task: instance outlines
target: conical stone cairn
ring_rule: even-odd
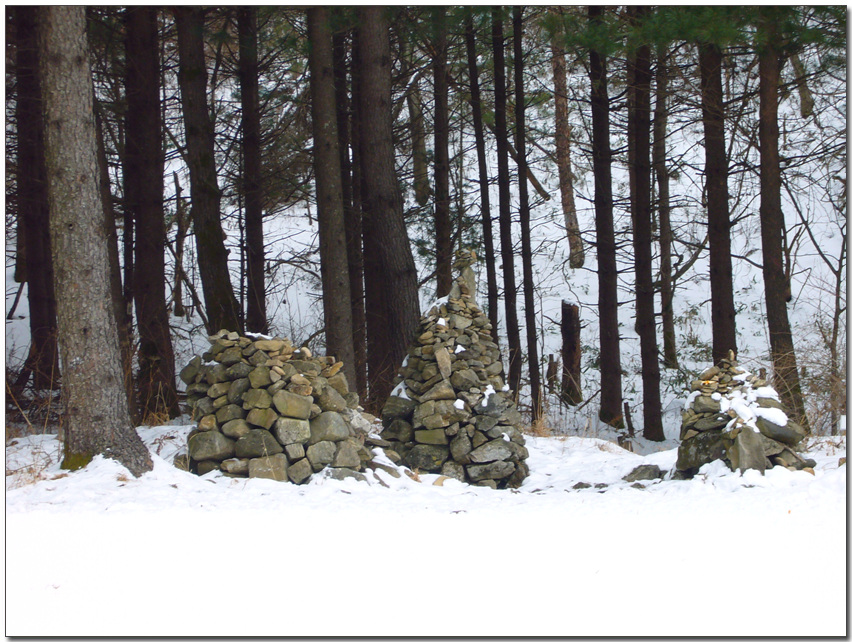
[[[454,266],[460,272],[448,296],[436,302],[421,319],[419,333],[397,375],[394,389],[382,410],[383,438],[387,455],[414,470],[439,473],[465,482],[495,488],[518,487],[529,474],[525,441],[520,429],[523,421],[502,378],[503,368],[499,348],[492,338],[490,321],[476,302],[476,279],[472,267],[477,258],[472,251],[459,251]]]

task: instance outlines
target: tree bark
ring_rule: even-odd
[[[780,72],[780,59],[774,43],[776,38],[775,24],[769,10],[762,14],[761,27],[766,36],[765,43],[759,53],[759,103],[760,191],[761,195],[759,210],[760,216],[766,308],[770,347],[774,373],[774,385],[778,389],[782,402],[791,413],[794,420],[807,429],[808,425],[803,402],[792,333],[787,311],[785,293],[789,289],[784,269],[782,237],[785,225],[781,202],[781,173],[778,143],[779,138],[778,117],[778,95]]]
[[[660,395],[660,371],[657,353],[656,327],[654,306],[651,199],[651,119],[650,96],[651,74],[650,46],[641,44],[628,58],[628,146],[631,159],[630,166],[631,208],[633,228],[636,316],[635,328],[640,340],[640,350],[642,375],[644,438],[659,442],[665,439],[662,423],[662,409]],[[631,17],[638,27],[647,11],[647,7],[629,7]]]
[[[18,151],[17,184],[18,188],[17,202],[19,225],[18,252],[24,256],[23,264],[29,305],[29,323],[31,339],[29,355],[16,382],[16,387],[23,387],[32,374],[33,388],[40,390],[58,388],[60,374],[56,332],[56,302],[53,283],[54,273],[50,248],[49,213],[45,183],[44,142],[42,108],[42,93],[38,75],[39,67],[37,31],[37,8],[30,6],[16,6],[14,10],[16,34],[16,58],[15,65],[17,86],[16,116]]]
[[[577,406],[582,400],[581,375],[581,349],[580,336],[581,330],[578,306],[563,300],[561,309],[562,313],[561,327],[562,341],[562,361],[561,400],[567,405]]]
[[[177,28],[179,57],[178,79],[181,92],[186,138],[186,155],[190,176],[191,216],[194,226],[198,263],[208,320],[208,331],[212,334],[222,329],[241,331],[239,308],[230,279],[228,267],[228,252],[225,246],[220,217],[220,203],[221,195],[217,180],[214,147],[214,133],[207,102],[207,72],[205,63],[203,38],[204,10],[198,6],[173,8]]]
[[[514,260],[510,204],[511,200],[508,158],[508,133],[506,115],[506,82],[503,27],[501,9],[496,7],[492,12],[492,43],[494,58],[495,123],[498,169],[499,216],[504,298],[508,351],[508,384],[516,400],[520,389],[521,369],[520,337],[516,303],[517,291],[514,267]]]
[[[705,161],[710,269],[711,315],[713,342],[713,363],[727,357],[729,349],[737,352],[732,260],[731,255],[731,224],[729,212],[727,179],[728,167],[724,128],[724,99],[722,85],[722,53],[717,45],[702,42],[699,46],[699,62],[701,78],[702,117],[705,143]]]
[[[364,304],[363,257],[360,197],[356,197],[356,185],[355,168],[350,160],[350,145],[354,157],[356,153],[357,139],[354,96],[350,102],[347,84],[347,38],[345,32],[336,32],[333,36],[333,58],[342,190],[343,195],[347,258],[350,289],[350,303],[352,323],[353,359],[354,379],[350,380],[362,400],[367,398],[367,376],[366,323]],[[355,73],[352,77],[353,95],[355,88]]]
[[[598,271],[598,300],[600,335],[601,404],[599,418],[606,423],[619,427],[623,427],[619,326],[618,328],[618,279],[614,230],[611,168],[610,123],[606,60],[598,51],[590,48],[589,59],[591,90],[592,141],[595,217]],[[601,24],[603,16],[604,7],[593,5],[588,8],[589,19],[594,23]]]
[[[574,193],[571,157],[571,130],[569,116],[565,54],[564,50],[551,41],[552,69],[554,82],[555,132],[556,155],[562,208],[569,245],[569,267],[576,269],[583,267],[585,259],[584,247],[579,228]]]
[[[435,143],[434,158],[435,203],[434,212],[436,264],[436,296],[440,298],[449,294],[452,284],[452,264],[453,258],[452,235],[452,225],[450,213],[449,166],[449,135],[446,12],[446,7],[432,8],[432,20],[434,32],[434,46],[435,52],[432,62],[434,85],[434,139]]]
[[[391,62],[388,27],[381,7],[363,7],[358,9],[359,25],[358,43],[359,63],[359,104],[361,165],[370,169],[362,174],[363,221],[369,390],[367,408],[376,411],[383,405],[391,390],[393,377],[407,353],[408,346],[418,326],[420,316],[417,285],[417,274],[404,220],[402,197],[396,177],[392,127]]]
[[[523,276],[524,308],[531,401],[531,413],[533,422],[540,419],[542,398],[540,368],[536,327],[535,290],[532,256],[530,221],[531,216],[527,180],[525,101],[523,54],[523,8],[516,5],[513,9],[513,33],[516,129],[515,133],[518,162],[519,190],[519,214],[521,230],[521,256]]]
[[[243,172],[243,189],[245,200],[245,236],[247,279],[247,294],[245,324],[247,331],[265,334],[269,331],[266,309],[265,284],[265,266],[263,224],[263,206],[260,117],[258,89],[257,14],[257,7],[241,7],[237,10],[239,41],[239,75],[242,106],[241,112]]]
[[[499,305],[492,223],[487,159],[486,155],[480,89],[479,85],[474,26],[472,16],[469,9],[466,14],[465,37],[471,99],[471,107],[477,157],[483,242],[485,253],[487,292],[487,308],[493,338],[497,343],[498,333]]]
[[[317,214],[320,248],[320,266],[323,289],[323,303],[327,353],[342,361],[347,380],[354,381],[355,377],[352,331],[352,314],[339,150],[333,66],[333,48],[328,11],[320,6],[307,10],[312,121],[314,148],[314,170],[316,183]]]
[[[153,7],[129,7],[126,16],[126,90],[127,102],[124,174],[125,208],[136,223],[135,263],[136,268],[134,297],[139,338],[139,370],[138,374],[139,408],[143,422],[160,421],[162,416],[175,417],[180,413],[176,387],[174,358],[165,295],[165,270],[164,251],[166,240],[163,197],[164,183],[164,156],[162,142],[162,126],[159,96],[159,56],[157,10]]]
[[[670,183],[666,158],[668,75],[667,57],[665,49],[661,48],[657,51],[656,79],[656,94],[653,130],[652,163],[657,183],[657,203],[660,255],[660,281],[661,313],[663,337],[663,362],[666,368],[678,369],[678,361],[673,306],[672,243],[673,237],[671,228]]]
[[[63,385],[65,452],[62,467],[74,469],[84,466],[96,455],[101,454],[117,460],[137,476],[153,468],[150,455],[133,428],[123,385],[118,334],[111,305],[104,213],[98,190],[99,178],[93,104],[93,90],[85,31],[85,7],[39,7],[39,52],[44,104],[47,185],[57,301],[59,341],[64,366]]]

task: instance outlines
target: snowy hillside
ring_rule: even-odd
[[[114,461],[98,457],[88,468],[70,474],[58,468],[59,444],[52,434],[13,439],[6,447],[6,635],[205,636],[494,636],[707,635],[814,636],[847,634],[846,472],[846,437],[815,439],[807,452],[817,463],[814,475],[777,468],[765,472],[732,473],[719,463],[707,466],[691,481],[623,482],[622,477],[641,464],[655,464],[665,471],[674,467],[676,449],[640,456],[601,439],[576,437],[528,437],[530,476],[517,491],[473,487],[438,475],[394,476],[381,472],[368,483],[317,478],[304,487],[262,479],[238,480],[212,473],[200,478],[172,467],[171,460],[185,442],[188,424],[138,429],[153,456],[155,469],[136,480]]]

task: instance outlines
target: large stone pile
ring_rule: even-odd
[[[288,339],[252,338],[223,331],[210,337],[211,347],[204,355],[195,357],[179,374],[187,387],[187,401],[198,424],[188,437],[188,468],[199,475],[218,469],[227,475],[239,477],[262,477],[304,483],[314,473],[327,468],[332,477],[358,476],[373,455],[363,443],[371,425],[357,412],[358,395],[350,391],[340,362],[331,357],[313,357],[307,348],[295,349]]]
[[[420,331],[397,376],[395,388],[383,408],[382,419],[386,453],[412,469],[428,472],[435,472],[467,482],[498,488],[519,486],[529,472],[525,460],[529,456],[519,427],[523,420],[510,397],[502,378],[502,364],[498,347],[493,341],[490,321],[475,302],[475,277],[471,268],[475,254],[459,253],[455,268],[462,270],[447,298],[436,303],[421,319]]]
[[[715,460],[722,460],[733,470],[755,469],[762,472],[777,465],[800,470],[815,465],[813,460],[804,459],[793,450],[806,435],[805,430],[787,416],[775,390],[761,377],[751,374],[740,367],[731,351],[728,358],[704,371],[692,385],[692,390],[682,417],[681,439],[676,466],[677,477],[688,478],[695,474],[701,466]]]

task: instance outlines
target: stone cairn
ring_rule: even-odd
[[[761,472],[778,465],[797,470],[813,468],[815,461],[801,458],[794,449],[807,434],[803,428],[787,417],[775,391],[762,376],[750,374],[740,367],[732,350],[727,358],[702,372],[692,385],[692,392],[683,414],[675,476],[679,478],[691,478],[704,463],[722,459],[731,470],[757,469]]]
[[[364,478],[361,473],[372,458],[371,450],[363,444],[372,426],[358,411],[358,394],[350,391],[340,362],[333,357],[314,357],[307,348],[294,348],[288,339],[245,337],[233,332],[222,331],[210,337],[211,347],[204,355],[194,357],[179,375],[187,386],[187,400],[198,426],[188,435],[188,456],[182,463],[188,469],[200,475],[218,469],[228,476],[269,478],[281,481],[306,482],[313,474],[327,468],[329,476],[339,479],[349,477]]]
[[[436,472],[462,481],[494,488],[517,487],[529,473],[524,437],[518,427],[524,423],[503,382],[500,352],[491,335],[491,324],[475,301],[476,281],[471,265],[477,260],[473,251],[458,252],[454,267],[461,272],[447,298],[438,301],[421,319],[419,335],[411,348],[395,380],[395,386],[382,411],[382,438],[386,453],[393,461],[424,472]]]

